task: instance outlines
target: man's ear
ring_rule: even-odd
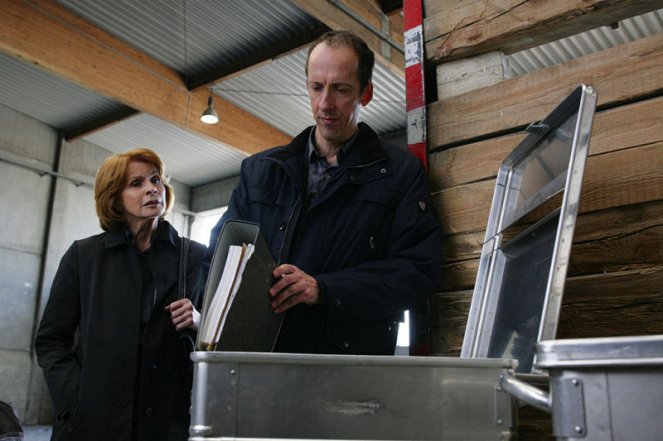
[[[364,106],[368,105],[368,103],[372,100],[373,96],[373,86],[372,82],[369,82],[362,93],[360,100],[361,105]]]

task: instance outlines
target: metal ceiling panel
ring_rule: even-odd
[[[305,66],[307,49],[303,49],[294,53],[277,59],[270,63],[252,70],[242,75],[219,83],[213,88],[216,94],[292,136],[314,123],[306,90]],[[373,100],[362,112],[360,119],[368,123],[380,134],[406,128],[405,87],[403,80],[381,65],[376,64],[373,77],[375,87]]]
[[[226,145],[210,140],[174,126],[159,119],[146,114],[140,114],[135,116],[84,137],[85,140],[117,153],[133,148],[144,147],[150,148],[159,154],[166,165],[167,173],[176,180],[192,187],[222,179],[235,176],[239,173],[240,163],[248,155]]]
[[[99,27],[187,77],[191,77],[243,58],[258,50],[268,47],[275,42],[284,40],[317,26],[319,22],[292,5],[288,0],[194,0],[112,0],[56,0],[61,4]]]
[[[283,132],[293,136],[309,125],[313,124],[305,83],[304,65],[306,58],[306,50],[301,50],[289,55],[278,58],[272,62],[253,69],[244,74],[219,83],[214,88],[215,93],[273,126],[280,128]]]
[[[7,106],[32,117],[48,125],[60,130],[67,131],[85,125],[117,110],[123,107],[120,103],[109,99],[13,58],[0,54],[0,102]]]
[[[509,63],[511,75],[518,76],[577,58],[622,44],[650,36],[663,31],[663,9],[624,20],[619,22],[617,27],[604,26],[534,48],[512,54],[507,57]]]
[[[112,2],[97,0],[57,0],[63,5],[110,33],[175,70],[189,76],[212,70],[222,64],[232,62],[279,41],[316,26],[319,22],[293,6],[289,0],[265,1],[158,0],[144,1],[117,0]],[[218,84],[215,89],[220,96],[286,133],[294,135],[307,126],[313,124],[305,88],[304,66],[306,57],[306,48]],[[363,111],[362,119],[370,124],[380,133],[403,129],[406,123],[405,110],[405,89],[403,80],[377,65],[374,77],[376,88],[374,102]]]
[[[187,185],[194,186],[238,175],[241,161],[247,155],[223,144],[176,127],[146,114],[140,114],[83,137],[83,139],[115,153],[137,147],[148,147],[160,154],[167,166],[168,172],[173,178]],[[32,117],[56,129],[66,131],[85,125],[122,108],[121,104],[10,57],[0,54],[0,102],[8,107]]]

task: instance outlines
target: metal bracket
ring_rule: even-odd
[[[551,399],[549,394],[521,380],[517,379],[511,374],[500,374],[500,384],[501,388],[514,397],[532,406],[549,413],[551,412]]]
[[[553,415],[553,433],[556,437],[567,438],[581,438],[585,437],[587,433],[583,387],[582,381],[577,378],[560,378],[555,380],[555,384],[553,388],[555,395],[552,401],[553,405],[552,411]]]
[[[514,434],[513,429],[515,426],[515,420],[514,416],[515,414],[514,403],[510,395],[504,391],[500,384],[495,385],[495,397],[494,401],[495,417],[495,423],[502,428],[502,430],[500,439],[505,440],[511,440]]]

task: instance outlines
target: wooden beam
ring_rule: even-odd
[[[660,287],[663,282],[663,268],[660,264],[633,268],[625,268],[620,271],[601,273],[579,277],[571,277],[567,279],[558,329],[557,338],[579,338],[621,336],[653,335],[663,333],[663,322],[660,318],[663,305]]]
[[[586,213],[623,205],[643,203],[663,199],[663,142],[588,157],[580,201],[579,213]],[[448,235],[485,229],[487,223],[496,180],[487,180],[451,188],[434,194],[434,201],[439,213],[445,213],[440,220],[443,232]]]
[[[663,161],[659,156],[663,155],[663,96],[619,107],[597,113],[594,120],[593,131],[583,185],[580,208],[581,212],[590,212],[610,208],[610,206],[642,203],[663,198]],[[485,230],[495,183],[495,177],[500,164],[509,152],[514,148],[524,135],[520,133],[442,151],[431,156],[431,182],[442,216],[440,220],[445,233],[462,235]],[[452,261],[466,259],[479,251],[477,240],[482,240],[483,232],[478,235],[459,238],[453,248],[459,250],[459,257],[448,256]],[[451,176],[441,180],[446,170]]]
[[[659,320],[662,305],[660,287],[663,282],[663,266],[659,265],[650,266],[592,275],[567,278],[559,324],[557,338],[574,338],[656,334],[663,333],[663,321]],[[431,298],[431,315],[430,322],[434,355],[459,355],[462,344],[472,298],[472,289],[437,292]]]
[[[554,1],[516,0],[474,0],[460,2],[456,0],[439,0],[432,2],[435,8],[429,7],[427,12],[432,12],[424,22],[425,51],[428,62],[438,63],[491,51],[500,50],[508,54],[527,49],[605,25],[616,23],[620,20],[655,10],[661,7],[661,0],[558,0]]]
[[[403,0],[374,0],[374,4],[375,2],[385,14],[389,14],[401,12],[403,8]]]
[[[610,267],[620,267],[631,264],[642,264],[652,261],[660,263],[663,237],[660,233],[663,228],[663,200],[614,207],[578,215],[575,229],[569,274],[577,275],[603,271]],[[476,271],[485,235],[485,229],[472,232],[466,232],[445,236],[444,265],[467,266],[469,261],[477,261],[470,266]]]
[[[598,92],[598,106],[603,107],[635,101],[660,92],[663,87],[663,58],[660,54],[663,49],[663,33],[655,35],[578,58],[563,64],[553,66],[466,93],[462,95],[431,103],[427,106],[429,150],[443,146],[458,143],[525,126],[546,116],[569,93],[580,83],[591,84]]]
[[[501,163],[510,152],[528,135],[523,131],[510,135],[503,136],[439,151],[430,155],[430,190],[434,192],[460,185],[495,178]],[[591,156],[663,141],[663,96],[613,108],[609,110],[598,112],[594,119],[589,155]]]
[[[365,2],[354,0],[291,0],[293,4],[329,27],[336,30],[341,29],[352,31],[366,41],[375,54],[376,61],[387,68],[399,77],[404,78],[405,65],[403,51],[403,27],[402,16],[398,14],[390,16],[385,16],[378,7],[373,7]],[[385,17],[388,19],[390,28],[388,36],[391,41],[399,45],[400,50],[396,49],[385,44],[385,40],[380,38],[376,33],[382,31],[382,22]],[[362,20],[360,22],[344,10],[350,10]]]
[[[95,27],[51,0],[5,0],[0,11],[0,51],[137,110],[152,115],[181,128],[201,134],[248,153],[254,153],[289,141],[290,137],[223,99],[216,97],[216,108],[222,120],[217,125],[204,125],[198,118],[207,106],[208,92],[203,89],[190,92],[177,72],[139,52],[120,40]]]
[[[402,0],[400,2],[400,6],[399,10],[393,10],[389,13],[383,12],[382,7],[376,0],[335,0],[331,2],[339,5],[336,7],[343,7],[351,10],[359,16],[367,24],[375,29],[382,30],[385,19],[389,20],[388,24],[388,30],[387,35],[395,42],[399,44],[402,50],[404,43],[404,28],[402,12]]]

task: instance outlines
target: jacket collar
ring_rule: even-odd
[[[344,166],[360,166],[372,163],[378,160],[387,159],[387,153],[382,147],[382,143],[379,137],[367,124],[360,122],[358,126],[359,131],[355,139],[344,160]],[[303,158],[307,151],[308,141],[314,126],[310,126],[298,135],[286,146],[273,150],[267,157],[283,161],[287,161],[293,157],[298,157]]]
[[[153,242],[160,241],[170,243],[173,247],[177,248],[178,236],[176,230],[165,220],[161,219],[159,222]],[[108,248],[124,245],[131,245],[131,234],[127,232],[125,228],[119,228],[117,229],[106,232],[105,245]]]

